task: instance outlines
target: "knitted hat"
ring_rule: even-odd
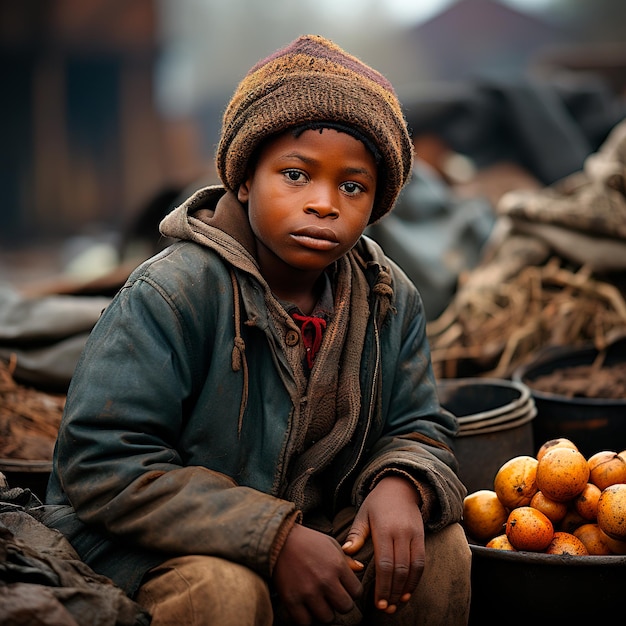
[[[354,129],[370,141],[381,155],[376,198],[370,223],[375,222],[391,209],[412,168],[413,148],[400,104],[391,84],[381,74],[344,51],[334,43],[320,36],[307,35],[301,37],[256,64],[241,81],[224,113],[221,137],[216,156],[217,171],[225,187],[236,192],[246,176],[246,169],[251,156],[262,141],[289,128],[319,122],[327,122]]]

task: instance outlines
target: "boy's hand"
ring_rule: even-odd
[[[362,547],[367,537],[371,534],[373,544],[376,573],[375,600],[376,607],[390,614],[395,612],[399,602],[407,602],[417,586],[423,572],[425,560],[424,527],[419,505],[419,495],[415,487],[406,479],[396,476],[390,476],[381,480],[364,501],[355,518],[342,550],[348,554],[354,554]]]
[[[345,555],[337,542],[332,538],[324,534],[297,524],[290,532],[280,552],[274,569],[273,580],[280,597],[290,615],[297,624],[307,626],[315,620],[325,623],[332,622],[335,612],[346,613],[352,609],[355,599],[361,595],[362,589],[361,583],[353,572],[363,568],[362,564]]]

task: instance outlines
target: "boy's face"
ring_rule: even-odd
[[[262,147],[255,166],[239,189],[238,198],[243,203],[247,203],[250,223],[257,240],[259,261],[264,274],[284,275],[285,270],[295,270],[318,273],[350,250],[366,228],[372,212],[377,184],[377,167],[373,156],[362,142],[347,134],[331,129],[305,131],[296,138],[289,131],[271,139]]]

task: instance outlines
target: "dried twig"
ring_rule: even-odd
[[[14,354],[7,365],[0,361],[0,457],[5,458],[29,460],[51,460],[52,451],[57,434],[65,402],[65,395],[50,394],[18,384],[12,376],[16,366]]]
[[[461,294],[440,317],[427,327],[436,375],[443,377],[455,376],[464,361],[479,365],[492,362],[492,369],[480,373],[506,378],[535,351],[546,344],[569,345],[593,342],[600,351],[609,344],[611,335],[626,330],[626,303],[620,291],[613,285],[593,278],[589,269],[583,266],[576,273],[563,268],[559,259],[554,257],[543,266],[526,266],[515,278],[506,283]]]

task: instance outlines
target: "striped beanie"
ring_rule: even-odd
[[[402,109],[392,86],[386,78],[332,42],[320,36],[307,35],[301,37],[256,64],[240,82],[224,113],[221,136],[216,155],[216,165],[219,176],[227,189],[236,192],[245,179],[247,165],[254,152],[265,139],[293,127],[324,123],[341,128],[353,128],[357,137],[362,136],[375,147],[380,156],[376,198],[370,223],[375,222],[391,209],[400,191],[409,178],[412,166],[413,150]]]

